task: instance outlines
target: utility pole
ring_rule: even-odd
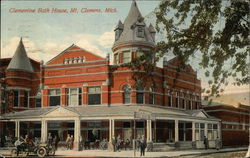
[[[249,137],[249,141],[248,152],[247,152],[245,157],[248,158],[250,157],[250,109],[249,111],[248,120],[249,126],[248,127]]]

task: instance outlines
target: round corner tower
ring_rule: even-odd
[[[146,50],[144,51],[151,50],[155,45],[155,34],[156,32],[154,28],[151,24],[148,26],[145,24],[144,19],[141,14],[139,10],[135,1],[133,1],[131,5],[131,7],[127,17],[123,24],[119,19],[119,21],[114,31],[115,31],[115,40],[114,44],[112,48],[113,54],[113,61],[114,65],[117,65],[130,62],[135,58],[143,54],[136,50]]]

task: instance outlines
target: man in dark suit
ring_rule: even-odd
[[[140,142],[140,151],[141,155],[139,156],[145,156],[145,150],[147,146],[147,143],[143,134]]]

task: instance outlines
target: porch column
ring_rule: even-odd
[[[179,140],[179,130],[178,126],[179,120],[175,120],[175,142],[178,142]]]
[[[116,120],[112,119],[112,137],[115,137],[115,121]]]
[[[218,126],[217,131],[218,129],[218,137],[221,141],[222,140],[221,127],[221,122],[220,122],[216,125]]]
[[[47,138],[47,120],[42,120],[41,123],[41,142],[44,143],[46,142]]]
[[[20,136],[20,121],[15,121],[15,137],[19,138]]]
[[[152,140],[152,130],[151,123],[152,121],[151,120],[147,120],[147,142],[151,142]]]
[[[195,122],[192,122],[192,141],[195,141]]]
[[[206,137],[207,139],[208,137],[208,125],[209,124],[205,123],[205,129],[204,133]]]
[[[81,128],[80,118],[76,118],[74,122],[74,150],[78,150],[77,151],[79,150],[79,146],[80,134],[81,131],[80,126]]]
[[[113,120],[109,119],[109,142],[112,142],[112,121]]]

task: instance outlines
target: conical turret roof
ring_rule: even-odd
[[[28,57],[23,44],[22,39],[23,38],[21,38],[18,46],[13,57],[12,58],[7,68],[7,71],[10,70],[24,71],[29,72],[34,72],[34,71],[29,58]]]
[[[144,20],[139,10],[136,2],[134,0],[131,5],[130,10],[127,17],[126,18],[123,25],[124,27],[123,31],[119,38],[115,41],[114,46],[114,47],[121,44],[131,44],[136,43],[145,44],[153,46],[155,44],[151,34],[150,33],[149,29],[144,22]],[[137,32],[135,28],[136,24],[138,26],[145,26],[144,29],[144,37],[137,37]]]

